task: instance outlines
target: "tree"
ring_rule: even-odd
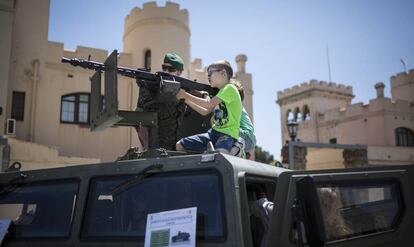
[[[272,165],[274,165],[276,161],[274,160],[274,156],[272,155],[268,152],[264,150],[262,150],[262,148],[258,146],[256,146],[255,149],[255,161]]]

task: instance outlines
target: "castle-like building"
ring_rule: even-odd
[[[403,72],[391,77],[391,99],[384,96],[384,83],[380,82],[375,85],[376,98],[370,100],[368,104],[359,103],[351,104],[354,96],[352,87],[323,81],[312,80],[277,93],[277,102],[280,106],[282,133],[282,142],[289,140],[289,136],[286,123],[290,121],[300,122],[297,137],[301,142],[351,144],[362,144],[367,146],[368,163],[372,165],[381,164],[414,164],[414,69],[407,72]]]
[[[80,46],[74,51],[65,50],[63,43],[48,41],[48,29],[50,0],[0,0],[0,52],[1,56],[0,65],[0,158],[10,163],[16,161],[23,163],[23,169],[55,166],[57,164],[74,164],[113,160],[125,153],[129,147],[140,145],[134,128],[113,127],[100,132],[91,132],[89,128],[90,78],[94,72],[61,63],[61,57],[88,59],[103,62],[111,51]],[[190,60],[190,37],[189,14],[186,9],[181,9],[179,5],[168,1],[165,6],[157,6],[155,2],[144,3],[142,8],[137,7],[132,9],[125,19],[123,36],[123,48],[119,55],[118,66],[134,68],[149,67],[153,72],[160,71],[165,52],[175,52],[182,57],[186,65],[183,77],[207,83],[207,75],[201,59]],[[118,91],[119,109],[124,110],[135,110],[139,89],[132,78],[118,77]],[[252,96],[252,77],[245,69],[247,57],[241,54],[236,57],[235,78],[241,81],[245,89],[244,105],[251,118],[253,117]]]

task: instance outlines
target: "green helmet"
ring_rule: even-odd
[[[177,70],[181,70],[182,71],[184,67],[184,63],[181,57],[178,55],[174,53],[166,53],[164,57],[164,61],[163,65],[170,66]]]

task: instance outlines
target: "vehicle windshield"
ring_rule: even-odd
[[[30,238],[53,237],[69,237],[73,216],[78,190],[78,181],[74,180],[63,180],[65,181],[42,182],[23,184],[12,191],[0,195],[0,219],[10,219],[15,227],[11,234],[13,238]]]
[[[184,208],[197,207],[197,239],[207,241],[212,240],[217,241],[225,238],[224,209],[221,180],[218,173],[214,171],[205,171],[201,172],[188,172],[160,173],[144,179],[119,193],[109,194],[112,190],[133,176],[122,176],[100,177],[94,178],[91,183],[86,215],[84,221],[82,235],[84,239],[101,241],[103,238],[112,240],[130,238],[143,240],[145,235],[147,215],[153,213]]]

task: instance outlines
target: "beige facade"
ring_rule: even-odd
[[[0,39],[0,57],[3,59],[0,59],[0,133],[4,133],[6,117],[5,111],[6,111],[8,88],[9,75],[10,63],[11,44],[12,38],[13,14],[14,0],[2,0],[0,3],[0,28],[1,32]]]
[[[350,144],[363,144],[368,146],[368,163],[373,164],[414,164],[414,146],[413,142],[414,128],[414,69],[406,73],[400,73],[391,77],[391,90],[392,98],[383,97],[385,85],[381,83],[376,84],[377,97],[370,100],[368,104],[359,103],[351,104],[353,96],[352,87],[313,80],[278,93],[278,102],[281,114],[282,138],[283,142],[289,139],[286,123],[289,120],[295,120],[300,123],[297,138],[304,142]]]
[[[15,138],[19,141],[11,141],[11,161],[22,161],[18,152],[33,152],[29,157],[40,164],[44,159],[44,155],[36,155],[36,148],[26,148],[31,143],[35,146],[42,145],[47,149],[56,150],[48,161],[49,167],[53,163],[71,163],[65,157],[77,157],[75,164],[100,160],[111,161],[124,154],[129,147],[140,145],[135,130],[127,127],[113,127],[103,131],[91,132],[87,123],[62,121],[64,114],[74,114],[81,120],[80,112],[86,111],[81,106],[81,96],[91,93],[89,79],[94,72],[60,63],[62,57],[87,59],[90,55],[91,60],[103,62],[111,51],[79,46],[73,51],[65,50],[63,43],[48,41],[49,0],[23,0],[19,1],[7,0],[0,0],[0,27],[2,31],[0,52],[2,56],[0,67],[0,106],[2,110],[0,117],[1,134],[3,133],[6,120],[12,117],[16,95],[24,99],[22,119],[17,119]],[[154,71],[159,71],[165,52],[175,52],[182,56],[186,65],[183,77],[206,82],[206,71],[200,58],[190,62],[190,42],[189,13],[177,4],[167,1],[165,6],[157,6],[155,2],[144,3],[142,8],[134,7],[126,17],[124,27],[123,44],[123,49],[119,56],[118,66],[134,68],[149,66]],[[119,108],[123,110],[135,110],[139,90],[134,80],[124,77],[118,77],[118,92]],[[252,86],[251,75],[244,71],[246,55],[240,55],[243,59],[236,60],[239,68],[236,73],[236,79],[240,78],[248,93],[244,104],[252,117]],[[62,110],[64,97],[70,97],[76,98],[75,106],[77,110],[71,109]]]

